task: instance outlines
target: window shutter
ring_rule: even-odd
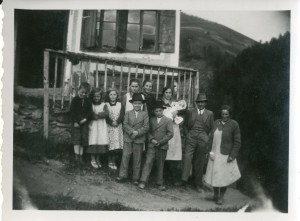
[[[91,48],[96,46],[96,28],[97,10],[85,10],[83,14],[82,22],[81,41],[81,46],[84,48]]]
[[[159,50],[160,52],[173,53],[175,50],[175,24],[176,20],[175,15],[176,15],[176,11],[172,10],[162,10],[161,12],[160,10],[159,27],[159,40],[158,44]]]
[[[128,10],[122,10],[118,11],[118,21],[117,38],[117,45],[116,49],[118,52],[122,52],[125,51],[126,47],[126,43],[127,27],[128,14]]]

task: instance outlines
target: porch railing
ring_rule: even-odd
[[[174,90],[174,98],[178,100],[184,99],[187,103],[189,107],[194,105],[194,100],[199,90],[199,71],[189,68],[166,66],[130,61],[99,56],[90,55],[81,53],[76,53],[65,51],[58,51],[47,49],[44,52],[44,136],[47,140],[49,129],[49,109],[59,109],[68,111],[68,109],[72,99],[75,95],[81,82],[86,81],[93,87],[99,87],[105,91],[111,87],[116,88],[123,94],[129,91],[129,83],[132,78],[137,78],[142,82],[146,79],[152,80],[153,84],[153,89],[157,99],[164,86],[171,86]],[[67,70],[67,61],[69,60],[71,64],[69,70]],[[51,108],[49,100],[51,103]]]

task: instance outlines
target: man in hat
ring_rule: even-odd
[[[129,161],[132,153],[133,155],[133,183],[137,185],[140,177],[141,163],[142,154],[143,148],[146,138],[146,134],[149,129],[149,119],[147,111],[142,111],[141,108],[145,101],[140,93],[134,93],[132,98],[129,102],[133,104],[133,110],[125,112],[125,115],[123,124],[124,132],[124,145],[121,164],[120,169],[119,177],[117,177],[117,181],[122,181],[128,177],[128,171]]]
[[[205,93],[199,93],[195,102],[197,107],[187,111],[184,127],[184,131],[186,136],[186,143],[183,160],[183,168],[182,173],[181,182],[177,183],[177,186],[185,186],[188,180],[192,166],[193,166],[193,172],[195,180],[195,184],[197,192],[202,192],[203,186],[202,180],[206,154],[207,154],[207,146],[209,135],[212,129],[214,121],[214,116],[212,111],[205,109],[208,100]]]
[[[164,164],[167,154],[168,146],[168,142],[173,136],[173,123],[171,119],[164,116],[163,111],[165,109],[163,101],[157,101],[154,105],[154,111],[155,117],[150,118],[150,130],[148,136],[148,146],[145,165],[144,164],[142,175],[140,181],[139,188],[144,189],[149,177],[155,159],[156,162],[156,171],[157,169],[156,176],[157,176],[156,183],[158,185],[158,189],[162,191],[166,190],[166,188],[163,184],[163,176]]]

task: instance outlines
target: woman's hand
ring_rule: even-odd
[[[76,128],[80,127],[78,123],[75,122],[74,125],[75,129]]]
[[[116,121],[113,121],[112,124],[113,127],[117,127],[118,125]]]
[[[234,160],[230,155],[227,160],[228,163],[232,162]]]
[[[87,122],[87,119],[85,118],[79,122],[79,124],[83,124]]]
[[[210,152],[209,155],[210,160],[213,161],[214,161],[215,157],[215,156],[214,152]]]
[[[177,110],[173,111],[172,114],[173,118],[175,118],[177,116],[178,112]]]

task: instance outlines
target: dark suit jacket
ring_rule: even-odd
[[[186,136],[195,124],[198,113],[198,112],[197,108],[193,108],[189,110],[187,110],[184,122],[184,130]],[[203,113],[203,119],[205,126],[205,130],[208,135],[209,135],[213,127],[214,121],[214,116],[213,112],[206,109],[205,109]]]
[[[221,149],[221,153],[224,155],[229,155],[234,159],[235,159],[240,149],[241,145],[241,137],[239,125],[235,120],[229,119],[223,127],[222,132]],[[210,136],[208,146],[211,151],[212,146],[214,133],[215,131],[221,123],[221,119],[219,119],[215,121],[212,132]]]
[[[138,117],[136,118],[135,112],[136,111],[132,110],[131,111],[127,111],[125,114],[123,127],[124,129],[124,142],[129,142],[140,143],[144,143],[146,139],[146,133],[148,132],[149,128],[149,118],[147,112],[143,111],[138,112]],[[133,140],[131,136],[134,130],[138,132],[138,135]]]
[[[150,120],[150,130],[148,136],[148,146],[151,147],[149,146],[153,147],[154,146],[151,141],[153,139],[157,140],[160,144],[160,148],[164,150],[167,150],[169,145],[168,146],[168,141],[172,138],[174,134],[173,131],[173,124],[172,120],[164,116],[163,116],[159,123],[157,123],[157,117],[152,117]]]

